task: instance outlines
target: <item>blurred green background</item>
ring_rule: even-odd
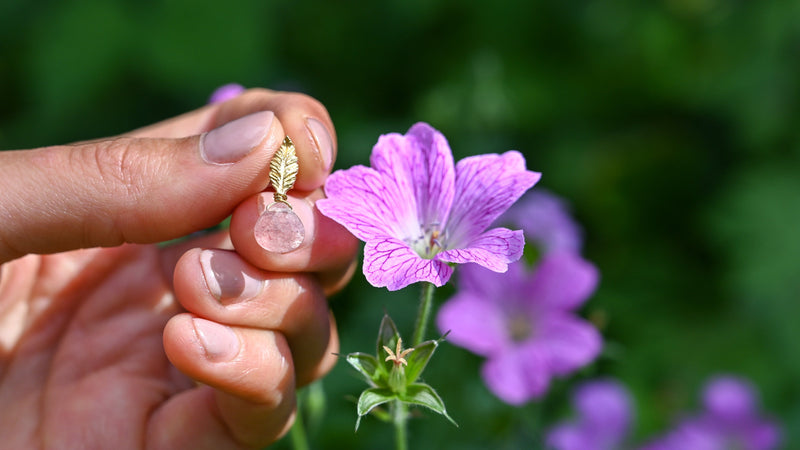
[[[571,379],[558,381],[547,399],[516,410],[490,396],[477,376],[481,360],[446,344],[426,374],[426,381],[438,388],[460,429],[433,415],[411,422],[412,448],[506,449],[530,447],[538,440],[540,427],[568,414],[567,395],[575,381],[597,375],[618,376],[634,393],[637,409],[636,440],[662,432],[680,412],[697,408],[700,388],[709,375],[725,372],[750,377],[762,391],[764,408],[781,421],[788,444],[800,445],[800,105],[800,2],[727,0],[595,1],[534,0],[481,2],[416,0],[366,1],[116,1],[88,0],[46,1],[4,0],[0,5],[0,148],[29,148],[120,133],[201,106],[216,87],[227,82],[306,92],[325,103],[338,129],[340,168],[365,163],[379,133],[406,131],[415,121],[427,121],[447,135],[456,157],[515,149],[525,153],[529,168],[544,173],[540,185],[567,198],[586,231],[586,255],[602,270],[602,284],[584,312],[602,326],[608,344],[602,359]],[[417,293],[414,289],[393,293],[370,287],[359,273],[348,288],[332,300],[342,336],[342,352],[370,351],[381,315],[389,311],[405,334],[411,332]],[[344,363],[322,382],[327,394],[327,413],[320,424],[311,424],[311,443],[314,448],[390,448],[391,427],[366,418],[354,441],[355,410],[350,398],[364,386]],[[439,291],[439,302],[453,292],[451,287]]]

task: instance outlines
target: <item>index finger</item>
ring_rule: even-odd
[[[275,91],[259,88],[248,90],[229,101],[209,105],[176,117],[132,131],[126,135],[140,137],[156,137],[175,138],[195,135],[209,131],[223,124],[258,111],[272,111],[282,126],[286,135],[290,137],[294,143],[300,168],[294,188],[303,191],[311,191],[322,186],[333,165],[337,152],[335,129],[326,108],[318,101],[304,94]]]

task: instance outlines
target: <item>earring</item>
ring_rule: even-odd
[[[257,243],[265,250],[276,253],[287,253],[299,247],[303,242],[305,235],[304,225],[287,200],[287,192],[293,188],[299,168],[295,147],[291,139],[287,135],[282,144],[271,160],[269,179],[274,190],[273,201],[267,206],[263,208],[262,197],[259,197],[259,207],[260,215],[254,227],[254,235]]]

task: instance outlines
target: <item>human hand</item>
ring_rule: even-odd
[[[357,243],[346,231],[317,212],[313,205],[336,154],[333,127],[323,106],[304,95],[251,90],[228,102],[213,105],[115,138],[24,151],[0,152],[0,218],[0,379],[0,446],[10,448],[257,448],[271,443],[289,428],[295,409],[294,389],[319,377],[332,367],[339,341],[324,296],[340,288],[353,273]],[[258,194],[268,185],[268,163],[286,134],[296,145],[301,170],[290,201],[305,227],[305,240],[297,250],[279,256],[259,248],[253,235]],[[152,244],[188,235],[218,223],[233,212],[230,230],[207,234],[166,246]]]

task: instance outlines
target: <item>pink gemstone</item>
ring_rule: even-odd
[[[268,251],[276,253],[286,253],[298,248],[303,241],[305,236],[303,223],[290,207],[283,203],[276,202],[269,205],[256,222],[254,229],[255,238],[258,244],[263,248]]]

